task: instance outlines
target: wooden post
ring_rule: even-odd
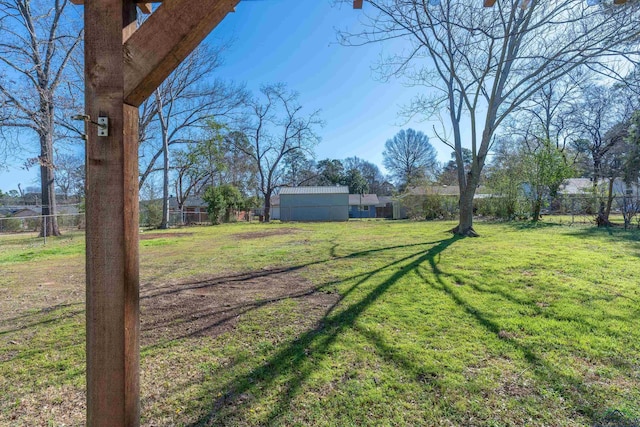
[[[98,136],[98,127],[90,122],[87,133],[86,209],[87,349],[87,426],[139,426],[139,302],[138,245],[138,143],[137,139],[138,109],[124,104],[123,42],[135,31],[136,9],[132,0],[91,0],[85,6],[85,84],[86,112],[94,123],[100,117],[108,117],[108,136]]]
[[[72,0],[76,4],[85,4],[85,110],[91,119],[87,126],[86,171],[86,238],[87,426],[139,426],[139,265],[138,242],[138,107],[241,0],[200,0],[194,5],[193,0],[166,0],[136,32],[136,3],[144,3],[140,10],[147,13],[151,11],[144,0]],[[98,136],[98,118],[108,118],[108,136]]]

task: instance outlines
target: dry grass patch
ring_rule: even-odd
[[[142,328],[142,345],[151,345],[186,338],[206,336],[217,336],[234,328],[240,316],[248,312],[280,301],[294,299],[298,301],[298,306],[303,314],[311,310],[312,306],[318,305],[328,307],[336,302],[337,295],[319,292],[313,283],[299,274],[287,268],[264,270],[213,277],[198,281],[165,285],[152,283],[143,287],[141,294]]]

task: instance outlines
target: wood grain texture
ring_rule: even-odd
[[[123,77],[122,43],[135,31],[136,6],[131,0],[93,0],[85,5],[85,94],[86,111],[93,119],[103,115],[109,118],[109,137],[97,137],[97,126],[88,125],[86,177],[86,263],[87,285],[86,293],[87,315],[87,426],[139,426],[139,383],[138,268],[137,225],[138,221],[137,146],[137,109],[123,104]]]
[[[125,102],[130,105],[139,106],[214,28],[233,10],[240,0],[165,0],[124,45],[125,77]]]

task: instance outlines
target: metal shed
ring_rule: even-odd
[[[347,186],[315,186],[313,187],[288,187],[280,189],[280,219],[283,221],[347,221],[349,217],[349,191]]]

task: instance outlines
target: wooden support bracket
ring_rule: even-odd
[[[165,0],[131,37],[124,43],[125,85],[125,102],[130,105],[139,106],[225,17],[228,13],[232,12],[240,0]]]

